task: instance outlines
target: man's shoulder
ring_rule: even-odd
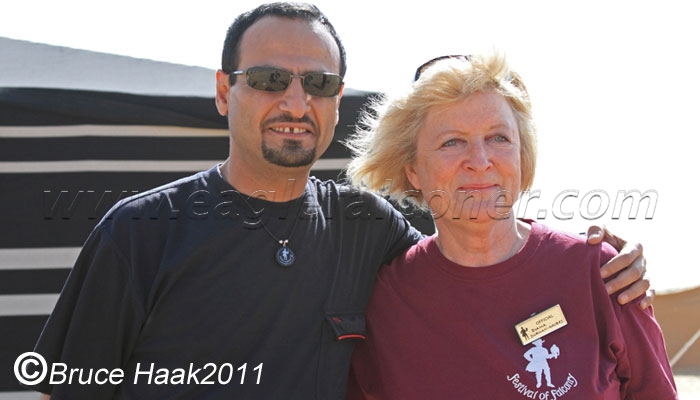
[[[322,180],[312,176],[308,180],[309,184],[317,194],[320,199],[327,199],[327,201],[331,201],[352,203],[360,201],[364,201],[390,207],[390,203],[383,198],[374,193],[352,185],[344,180]]]
[[[178,213],[180,206],[193,196],[201,196],[204,192],[208,193],[215,189],[211,176],[212,169],[190,175],[123,199],[118,202],[106,213],[99,225],[126,219],[140,219],[141,217],[160,218],[167,214]]]

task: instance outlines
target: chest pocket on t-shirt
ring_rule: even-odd
[[[364,340],[366,332],[364,312],[330,312],[325,315],[326,321],[323,330],[321,341],[321,350],[318,373],[318,399],[345,399],[346,391],[346,385],[352,352],[357,340]]]

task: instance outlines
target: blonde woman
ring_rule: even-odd
[[[520,192],[532,186],[536,161],[536,140],[529,96],[519,76],[509,68],[502,55],[449,56],[419,68],[416,82],[401,96],[389,98],[375,107],[377,119],[367,121],[369,128],[350,142],[357,156],[348,169],[352,182],[430,210],[434,214],[437,233],[413,246],[406,253],[381,270],[367,312],[367,339],[355,348],[348,396],[352,399],[655,399],[673,399],[677,397],[661,331],[651,311],[633,303],[622,306],[608,294],[598,268],[617,253],[609,245],[589,246],[579,236],[556,231],[534,221],[516,219],[509,211]]]

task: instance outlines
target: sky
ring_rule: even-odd
[[[319,0],[314,3],[329,17],[344,42],[348,55],[347,87],[389,93],[409,85],[416,67],[428,59],[445,54],[466,54],[495,49],[503,52],[523,78],[531,94],[539,138],[538,168],[533,190],[539,190],[539,197],[532,196],[523,215],[577,233],[593,223],[606,224],[616,235],[643,243],[654,288],[661,292],[700,285],[700,263],[694,251],[700,218],[697,211],[698,190],[698,123],[700,54],[697,50],[700,22],[691,1],[581,1],[575,2],[510,0],[506,1],[456,2],[452,0],[435,0],[409,5],[406,1],[362,0],[347,1]],[[180,5],[172,1],[126,0],[119,2],[61,0],[4,3],[0,15],[0,36],[182,64],[218,69],[224,33],[236,15],[260,4],[257,0],[201,0]],[[630,218],[629,201],[617,219],[612,211],[621,191],[651,194],[649,199],[641,202],[636,218]]]

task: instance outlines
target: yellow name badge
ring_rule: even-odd
[[[558,304],[546,310],[531,317],[515,326],[516,331],[523,345],[526,345],[538,339],[567,325],[567,321],[559,304]]]

